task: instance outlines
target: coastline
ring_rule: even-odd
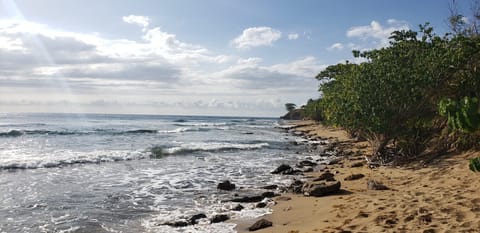
[[[480,152],[451,153],[431,161],[426,166],[419,162],[414,162],[406,166],[398,167],[388,167],[368,168],[361,154],[369,152],[368,144],[364,142],[357,142],[349,138],[344,131],[325,127],[312,121],[296,121],[294,131],[306,138],[326,138],[331,142],[335,142],[336,147],[346,153],[336,164],[326,166],[326,170],[335,174],[334,178],[341,182],[341,193],[319,197],[307,197],[300,194],[285,193],[281,195],[291,198],[290,200],[276,200],[277,204],[273,208],[273,213],[262,218],[272,221],[274,225],[254,232],[298,233],[305,232],[478,232],[480,226],[480,176],[468,170],[468,159],[480,156]],[[371,190],[367,188],[367,180],[373,180],[383,183],[390,190]],[[237,232],[248,232],[248,226],[256,221],[246,223],[237,223]],[[318,177],[325,171],[304,173],[305,178],[310,179]],[[363,178],[347,181],[343,179],[353,174],[363,174]]]

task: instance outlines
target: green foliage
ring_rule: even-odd
[[[428,144],[446,126],[442,123],[446,115],[451,126],[470,132],[479,127],[478,98],[462,98],[467,95],[474,96],[480,89],[480,51],[480,37],[466,37],[462,35],[439,37],[433,33],[433,29],[426,24],[421,26],[419,32],[411,31],[399,31],[392,33],[390,47],[366,51],[354,51],[354,56],[366,60],[359,64],[346,63],[329,66],[315,77],[323,82],[319,89],[323,95],[321,102],[321,115],[325,123],[340,127],[368,139],[374,147],[374,155],[382,154],[388,144],[395,146],[398,152],[407,155],[417,155],[426,149]],[[455,102],[451,99],[462,99]]]
[[[472,170],[474,172],[480,172],[480,157],[476,157],[478,158],[471,159],[469,165],[470,170]]]
[[[318,121],[322,121],[323,119],[323,110],[322,99],[312,100],[311,98],[307,103],[304,108],[304,116],[307,118]]]
[[[440,101],[439,106],[439,115],[447,117],[447,121],[448,125],[451,129],[466,132],[474,132],[480,128],[480,110],[478,98],[474,97],[465,97],[459,101],[455,101],[448,98]]]
[[[287,112],[293,111],[296,107],[296,104],[292,103],[286,103],[285,106]]]

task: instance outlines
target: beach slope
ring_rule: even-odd
[[[480,156],[480,152],[452,153],[431,161],[426,164],[421,161],[415,162],[407,166],[397,167],[390,167],[368,168],[362,158],[361,153],[368,153],[369,149],[365,142],[356,142],[348,137],[344,131],[325,127],[312,122],[299,122],[302,126],[295,129],[303,132],[310,137],[316,137],[329,138],[347,150],[353,151],[356,156],[350,156],[333,165],[328,165],[327,169],[335,175],[335,179],[342,182],[342,192],[338,194],[324,197],[306,197],[302,195],[285,194],[292,199],[285,201],[278,200],[273,213],[265,218],[273,222],[273,226],[256,232],[294,233],[319,232],[452,232],[480,232],[480,174],[474,173],[468,169],[468,159]],[[367,188],[367,180],[374,180],[385,185],[389,190],[372,190]],[[354,180],[345,180],[346,176],[361,174],[365,177]],[[320,173],[307,173],[306,176],[318,177]],[[240,233],[246,229],[239,229]]]

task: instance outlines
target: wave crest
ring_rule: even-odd
[[[251,150],[264,148],[269,146],[269,144],[265,142],[259,143],[226,143],[214,142],[212,143],[191,143],[176,147],[165,148],[162,150],[163,154],[170,155],[191,153],[204,151],[207,152],[223,151],[244,150]]]

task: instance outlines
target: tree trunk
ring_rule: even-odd
[[[368,140],[370,144],[372,147],[372,153],[370,156],[366,156],[366,159],[368,163],[371,163],[378,159],[385,151],[385,148],[390,141],[390,138],[382,134],[378,135],[373,135],[375,136],[371,138],[373,139]]]

